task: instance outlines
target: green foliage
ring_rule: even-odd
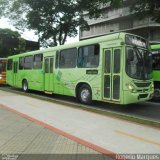
[[[23,53],[26,52],[26,40],[22,38],[19,38],[19,46],[18,47],[19,53]]]
[[[90,15],[90,18],[98,18],[101,14],[101,6],[110,3],[112,6],[117,7],[120,5],[122,0],[85,0],[0,0],[0,10],[1,15],[8,17],[12,22],[14,26],[21,30],[25,28],[35,30],[35,33],[39,36],[39,40],[43,46],[55,46],[59,44],[64,44],[68,36],[69,37],[73,37],[77,36],[78,32],[77,31],[77,27],[80,27],[81,30],[89,30],[89,26],[82,15],[83,11],[88,11]]]
[[[17,54],[25,51],[25,41],[24,39],[20,37],[20,35],[17,31],[13,31],[9,29],[0,29],[0,57],[7,57],[11,55]]]
[[[117,8],[121,6],[123,2],[123,0],[79,0],[78,3],[80,7],[83,11],[87,11],[89,14],[90,18],[95,18],[95,19],[100,17],[103,12],[103,8],[105,8],[105,6],[109,6],[115,8]]]
[[[132,5],[131,8],[132,13],[133,13],[140,18],[150,17],[155,21],[159,23],[160,23],[160,0],[134,0]]]
[[[20,37],[20,35],[17,31],[13,31],[9,29],[1,29],[0,27],[0,33],[1,37],[10,38],[11,37],[16,38]]]
[[[3,5],[6,5],[5,10],[2,6],[0,10],[4,9],[2,15],[4,15],[11,19],[13,23],[18,29],[22,29],[26,28],[30,29],[35,30],[35,33],[39,36],[39,40],[43,45],[44,46],[55,46],[59,44],[61,44],[60,45],[65,43],[67,37],[73,37],[77,36],[78,32],[77,31],[77,27],[80,26],[80,28],[84,30],[89,29],[88,26],[87,22],[81,17],[82,10],[80,9],[78,5],[77,0],[36,0],[12,0],[8,1],[7,5],[6,3]],[[0,2],[0,6],[1,6],[2,2],[4,3],[7,0],[2,0]]]
[[[103,8],[105,8],[105,6],[109,6],[114,8],[118,8],[122,6],[126,3],[130,5],[131,13],[132,14],[142,19],[146,17],[151,17],[152,19],[153,20],[159,23],[160,23],[160,0],[132,0],[134,1],[128,0],[91,0],[79,0],[79,2],[82,8],[85,8],[86,6],[86,11],[88,11],[90,16],[90,18],[99,18],[101,15],[103,11]]]
[[[107,5],[114,8],[118,8],[122,6],[123,6],[123,4],[127,2],[129,4],[130,4],[131,13],[138,17],[142,19],[146,17],[150,17],[155,21],[159,23],[160,23],[160,0],[132,0],[134,1],[126,0],[91,0],[93,1],[87,0],[80,0],[80,3],[82,3],[82,5],[86,6],[87,9],[86,9],[89,13],[91,18],[96,18],[100,17],[100,16],[103,11],[102,6],[107,6]]]
[[[126,1],[122,0],[0,0],[0,16],[4,16],[9,18],[12,22],[15,27],[22,30],[27,28],[28,29],[34,30],[36,34],[37,34],[42,45],[46,47],[51,46],[55,46],[59,44],[64,44],[68,36],[69,37],[73,37],[77,36],[78,32],[77,31],[77,27],[80,27],[81,30],[89,30],[89,26],[82,14],[86,10],[89,14],[90,18],[95,18],[95,19],[100,17],[104,10],[105,6],[107,6],[115,8],[123,6]],[[140,18],[144,18],[146,16],[151,16],[156,22],[160,22],[160,0],[137,0],[129,1],[126,2],[131,3],[131,13],[134,13],[137,17],[137,14]]]

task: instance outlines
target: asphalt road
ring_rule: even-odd
[[[129,115],[136,117],[160,122],[160,100],[153,101],[153,100],[151,101],[143,102],[134,104],[124,105],[120,105],[101,102],[96,102],[96,101],[92,103],[93,104],[86,107],[91,107],[96,109],[105,110],[122,114]],[[53,99],[53,98],[57,100],[62,101],[74,103],[78,103],[76,99],[72,97],[70,97],[58,95],[52,94],[54,95],[48,95],[42,92],[32,91],[31,90],[30,94],[42,96]],[[15,91],[22,92],[22,90],[20,89],[15,88],[7,86],[0,86],[0,88]]]
[[[121,105],[121,106],[113,104],[107,104],[107,103],[105,104],[103,103],[95,105],[94,106],[98,107],[105,110],[105,109],[109,110],[113,112],[117,112],[122,114],[131,115],[135,117],[139,117],[144,119],[148,119],[160,122],[160,102],[149,101],[147,102],[143,102],[135,104],[125,105],[126,106]]]

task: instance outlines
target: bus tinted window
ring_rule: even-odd
[[[45,59],[45,73],[49,73],[49,59],[47,59],[49,58]]]
[[[105,53],[105,73],[110,73],[111,67],[111,50],[106,50]]]
[[[25,60],[24,69],[32,69],[33,65],[33,56],[27,56],[26,58],[25,56]]]
[[[38,54],[34,56],[34,64],[33,68],[36,69],[41,69],[42,68],[42,64],[43,56],[42,54]]]
[[[56,55],[55,68],[58,68],[59,66],[59,50],[58,52],[57,50]]]
[[[4,60],[0,60],[0,75],[1,73],[6,71],[6,61]]]
[[[157,51],[153,51],[152,53],[152,57],[153,61],[152,59],[153,65],[153,69],[155,70],[159,70],[160,68],[160,51],[155,52]]]
[[[59,59],[60,57],[59,62],[59,68],[72,68],[76,67],[76,61],[77,53],[77,49],[75,48],[70,49],[63,50],[60,52],[60,56]]]
[[[114,73],[120,73],[120,49],[115,49],[114,52]]]
[[[99,61],[99,46],[97,43],[96,45],[92,45],[88,46],[80,47],[78,53],[78,67],[81,68],[93,68],[98,67]]]
[[[24,57],[20,57],[22,58],[19,58],[19,70],[25,69],[24,68]]]
[[[12,70],[12,66],[13,60],[11,59],[9,59],[7,65],[7,70]]]
[[[50,58],[50,73],[53,73],[53,70],[54,58]]]

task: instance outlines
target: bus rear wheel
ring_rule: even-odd
[[[79,99],[81,103],[86,104],[91,104],[92,100],[92,93],[91,89],[88,85],[84,84],[80,87],[78,95],[78,99]]]
[[[28,84],[27,80],[23,80],[22,85],[22,90],[25,92],[29,91],[28,90]]]

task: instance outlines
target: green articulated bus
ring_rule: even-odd
[[[154,44],[156,45],[151,45],[152,54],[153,62],[153,72],[154,88],[155,88],[154,93],[154,98],[160,98],[160,44]]]
[[[152,63],[151,54],[149,53],[148,44],[144,39],[138,36],[121,32],[82,41],[72,44],[68,44],[46,49],[26,53],[8,57],[7,72],[7,82],[9,85],[21,88],[25,91],[30,90],[34,90],[43,91],[47,93],[52,93],[76,97],[81,103],[88,104],[93,100],[102,101],[120,104],[125,104],[134,103],[151,99],[154,93],[154,89],[152,75]]]

